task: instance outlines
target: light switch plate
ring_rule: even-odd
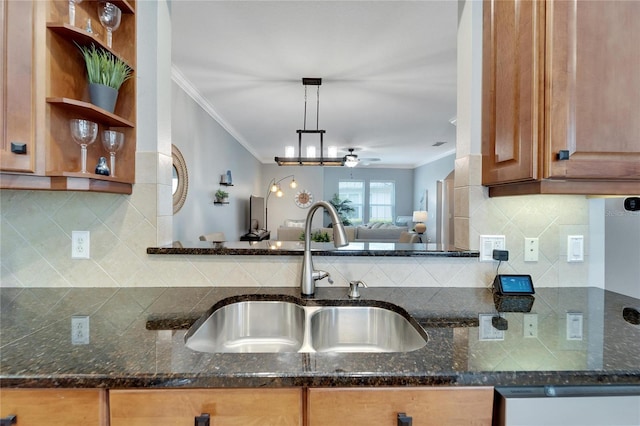
[[[567,242],[567,262],[584,262],[584,237],[581,235],[569,235]]]
[[[566,315],[566,340],[583,340],[583,313],[574,313],[568,312]]]

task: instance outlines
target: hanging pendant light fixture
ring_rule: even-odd
[[[287,146],[285,149],[285,157],[275,157],[276,163],[281,166],[344,166],[346,157],[337,157],[337,148],[333,147],[328,147],[327,157],[324,156],[324,135],[326,131],[319,129],[319,90],[323,80],[320,78],[304,78],[301,80],[305,90],[304,101],[304,114],[303,129],[296,130],[298,137],[298,144],[297,155],[295,155],[293,146]],[[307,108],[307,90],[308,86],[316,86],[316,130],[309,130],[306,128]],[[306,145],[305,155],[303,158],[302,135],[319,135],[319,152],[316,145]]]

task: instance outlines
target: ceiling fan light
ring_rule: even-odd
[[[345,163],[344,161],[345,166],[349,167],[353,167],[357,166],[358,162],[357,156],[353,155],[346,155],[345,158]]]

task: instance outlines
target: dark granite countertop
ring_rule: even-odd
[[[624,321],[622,313],[625,306],[640,306],[640,300],[595,288],[537,288],[531,313],[537,314],[537,337],[525,337],[524,312],[503,312],[509,326],[502,339],[490,332],[492,340],[481,340],[479,336],[487,323],[497,312],[492,293],[486,289],[456,288],[362,288],[362,300],[383,301],[401,306],[421,324],[430,339],[424,348],[405,353],[349,353],[211,354],[192,351],[183,345],[186,329],[215,304],[228,297],[251,294],[281,295],[297,299],[298,288],[42,288],[33,289],[1,288],[0,293],[0,385],[4,387],[106,387],[110,388],[341,386],[532,385],[640,384],[640,326]],[[90,344],[74,346],[71,341],[71,319],[73,315],[90,315]],[[347,301],[346,288],[317,288],[316,300]]]
[[[147,254],[198,255],[243,255],[247,256],[264,255],[287,255],[302,256],[304,251],[304,242],[265,240],[261,241],[229,241],[220,243],[212,242],[175,242],[171,245],[147,248]],[[442,245],[436,244],[412,244],[389,242],[352,242],[348,246],[337,248],[331,243],[318,243],[312,242],[311,247],[314,255],[337,256],[371,256],[404,257],[432,256],[447,257],[479,257],[479,251],[470,251],[450,249]]]

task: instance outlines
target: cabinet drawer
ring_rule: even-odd
[[[106,403],[106,391],[95,389],[2,389],[0,393],[0,417],[4,418],[10,415],[17,415],[17,426],[36,426],[40,425],[57,426],[108,426]]]
[[[111,426],[164,426],[193,426],[195,417],[205,413],[210,415],[212,425],[220,426],[231,425],[290,426],[302,424],[302,389],[193,389],[181,390],[114,390],[109,393],[110,404]]]
[[[473,388],[387,388],[365,389],[360,388],[346,389],[309,389],[308,400],[308,426],[317,426],[347,424],[353,426],[364,425],[397,426],[397,413],[403,413],[411,417],[414,426],[435,425],[439,426],[452,425],[491,425],[493,398],[493,387],[475,387]]]

